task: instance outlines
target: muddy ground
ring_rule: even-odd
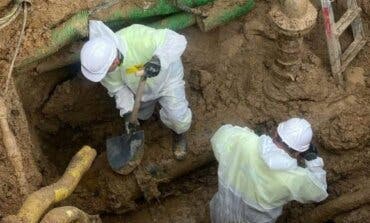
[[[317,25],[304,41],[303,63],[296,82],[277,82],[272,75],[271,66],[276,55],[275,45],[276,33],[272,30],[266,16],[272,1],[259,0],[253,11],[241,19],[207,33],[203,33],[195,26],[181,31],[187,38],[189,45],[183,57],[187,94],[194,117],[189,137],[190,157],[210,151],[209,139],[220,125],[227,123],[250,127],[262,132],[280,121],[292,116],[305,116],[314,126],[315,142],[326,164],[329,197],[324,203],[348,193],[369,187],[370,134],[370,65],[369,60],[370,44],[368,43],[345,72],[346,84],[344,89],[339,87],[331,76],[321,13]],[[35,189],[53,182],[62,174],[69,160],[83,144],[94,146],[103,157],[105,138],[122,132],[123,124],[112,99],[108,97],[103,87],[88,82],[78,75],[80,65],[76,64],[55,71],[39,74],[32,70],[15,73],[15,81],[8,104],[10,109],[9,120],[23,153],[29,182]],[[217,189],[217,164],[211,160],[209,164],[169,183],[160,184],[161,195],[158,200],[147,202],[141,197],[128,205],[132,211],[127,214],[115,215],[127,204],[112,202],[124,196],[104,188],[114,188],[108,180],[113,175],[105,163],[97,162],[69,201],[92,214],[100,211],[105,222],[209,222],[208,202]],[[72,1],[35,1],[26,31],[26,39],[21,49],[20,57],[25,57],[48,40],[48,30],[82,8],[95,6],[98,1],[86,1],[79,3]],[[172,159],[170,133],[161,123],[156,114],[151,119],[143,123],[147,139],[143,166],[152,163],[162,163]],[[0,142],[0,218],[17,211],[23,199],[19,193],[12,168]],[[22,20],[18,19],[10,27],[1,31],[0,50],[2,67],[5,71],[14,49],[15,36]],[[293,201],[286,206],[279,222],[296,222],[300,215],[311,210],[316,205],[303,205]],[[370,216],[369,204],[348,212],[341,213],[334,218],[335,222],[366,222]],[[363,17],[367,28],[370,20],[369,1],[358,1],[364,10]],[[93,182],[95,188],[104,187],[100,196],[92,195],[89,185]],[[349,31],[341,39],[344,46],[352,40]],[[94,178],[95,169],[101,169],[99,177]],[[103,183],[100,176],[106,176]],[[118,182],[117,186],[125,184]]]

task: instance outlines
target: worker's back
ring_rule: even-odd
[[[322,185],[322,183],[311,174],[309,170],[297,166],[293,168],[288,168],[284,170],[274,170],[269,167],[261,156],[261,147],[262,137],[257,136],[254,132],[247,128],[241,128],[236,126],[226,125],[220,128],[213,137],[211,141],[215,155],[219,162],[219,183],[225,187],[230,189],[236,194],[243,198],[245,202],[257,209],[262,211],[280,207],[291,200],[296,200],[304,203],[322,200],[327,196],[326,189],[326,185]]]
[[[185,37],[167,29],[156,29],[142,25],[134,24],[115,33],[125,52],[122,64],[114,71],[105,77],[101,82],[108,90],[111,94],[122,88],[122,85],[126,85],[132,92],[136,92],[139,83],[140,77],[134,74],[135,72],[135,68],[140,69],[143,65],[149,61],[154,54],[168,54],[168,58],[161,60],[161,72],[154,78],[147,78],[142,98],[142,102],[154,100],[167,93],[169,84],[173,88],[177,88],[183,84],[183,67],[180,57],[183,51],[181,47],[182,45],[185,50],[186,42]],[[164,53],[167,49],[168,52]]]
[[[134,24],[119,31],[116,34],[122,43],[126,45],[125,48],[125,57],[123,61],[123,66],[126,68],[137,65],[143,65],[150,60],[154,53],[156,49],[164,43],[166,34],[166,29],[156,29],[142,25],[138,24]]]

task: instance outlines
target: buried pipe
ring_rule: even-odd
[[[40,63],[36,65],[36,69],[37,73],[43,73],[67,66],[76,63],[80,60],[80,51],[84,42],[79,42],[73,44],[66,49],[51,56],[47,58]],[[169,16],[159,21],[148,24],[147,25],[154,28],[161,29],[168,28],[174,30],[180,30],[196,24],[196,20],[195,16],[189,13],[178,13]]]
[[[255,4],[253,0],[247,0],[242,5],[239,1],[235,3],[234,1],[228,2],[222,0],[218,0],[210,10],[207,17],[199,16],[186,12],[173,14],[161,20],[146,25],[159,29],[168,28],[177,31],[191,26],[197,23],[202,31],[208,31],[228,22],[249,12],[253,8]],[[60,44],[54,44],[55,47],[50,46],[44,55],[42,53],[35,57],[30,58],[21,62],[27,64],[40,59],[51,54],[69,42],[76,40],[86,35],[85,27],[77,24],[83,24],[88,22],[88,15],[82,11],[69,21],[69,25],[64,25],[54,30],[56,36],[61,35],[55,43],[60,42]],[[42,73],[73,64],[79,61],[79,52],[82,47],[82,43],[76,46],[69,52],[62,52],[52,56],[53,57],[45,60],[36,66],[36,70],[38,73]],[[220,4],[224,4],[228,6],[220,8]],[[115,22],[109,26],[117,26]],[[21,68],[23,64],[18,67]],[[153,14],[147,14],[148,16]]]
[[[40,222],[41,223],[76,223],[74,222],[83,223],[100,223],[102,222],[99,216],[100,215],[89,215],[77,208],[72,206],[64,206],[66,207],[61,207],[55,208],[48,212],[45,216]]]
[[[191,26],[195,24],[196,24],[196,18],[193,14],[189,13],[176,13],[178,14],[171,15],[159,21],[152,23],[148,24],[148,26],[158,29],[166,28],[177,31]]]
[[[195,24],[195,18],[197,17],[197,22],[202,31],[208,31],[239,17],[249,12],[254,6],[254,0],[245,0],[243,3],[238,0],[231,1],[217,0],[207,13],[207,17],[197,15],[190,13],[180,13],[173,15],[170,14],[180,11],[174,4],[164,0],[158,0],[157,2],[146,7],[128,3],[121,3],[116,6],[105,9],[92,14],[87,11],[82,11],[76,14],[64,23],[51,31],[51,39],[45,46],[37,50],[30,56],[22,60],[17,66],[17,70],[21,70],[45,57],[49,56],[55,53],[64,46],[82,38],[88,36],[88,19],[95,19],[102,20],[108,24],[114,24],[123,27],[133,22],[137,22],[149,18],[162,15],[170,15],[169,17],[157,22],[152,23],[152,26],[158,28],[170,28],[175,30],[179,30]],[[178,4],[194,7],[201,6],[214,1],[215,0],[178,0]]]
[[[96,151],[88,146],[84,146],[72,159],[62,177],[55,183],[51,185],[44,187],[33,193],[29,195],[23,204],[20,210],[16,216],[9,216],[3,219],[2,223],[19,223],[23,222],[32,223],[37,223],[46,210],[52,205],[68,197],[73,192],[80,180],[82,176],[90,167],[92,163],[96,156]]]
[[[24,68],[37,61],[48,56],[52,55],[64,46],[72,42],[87,36],[88,33],[87,28],[89,13],[86,11],[81,11],[70,18],[70,19],[51,31],[51,37],[49,42],[45,46],[38,49],[30,56],[26,58],[19,62],[19,63],[16,67],[18,70]]]
[[[125,176],[117,174],[112,171],[107,163],[105,153],[101,154],[97,159],[94,165],[85,176],[73,195],[65,201],[65,204],[71,204],[83,210],[87,210],[93,213],[105,213],[109,212],[119,214],[136,209],[137,205],[135,201],[144,195],[147,200],[157,198],[160,194],[157,187],[160,184],[168,183],[172,180],[188,173],[213,161],[214,157],[211,150],[205,149],[196,154],[190,152],[185,160],[179,161],[172,159],[167,159],[151,163],[142,164],[130,174]]]
[[[139,21],[143,19],[155,16],[171,14],[180,11],[171,1],[163,0],[158,0],[154,3],[147,6],[139,6],[134,3],[129,3],[123,2],[108,8],[97,11],[81,11],[74,15],[68,20],[56,28],[51,31],[51,37],[49,41],[45,46],[38,49],[30,56],[20,61],[16,68],[20,70],[33,63],[56,52],[66,45],[72,42],[87,36],[88,34],[88,19],[94,19],[101,20],[105,22],[121,21],[127,25],[135,21]],[[214,0],[178,0],[179,3],[191,7],[197,7],[211,2]]]
[[[139,6],[135,2],[135,4],[123,2],[119,3],[115,7],[111,7],[105,10],[100,11],[91,16],[92,19],[98,19],[106,22],[117,21],[123,21],[127,24],[147,18],[160,15],[169,15],[181,11],[181,8],[176,5],[186,6],[191,8],[201,6],[216,1],[214,0],[158,0],[153,3],[149,3]]]

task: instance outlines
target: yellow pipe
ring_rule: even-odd
[[[82,223],[100,223],[102,222],[99,216],[100,215],[89,215],[83,211],[75,207],[71,206],[64,206],[66,207],[61,207],[53,209],[46,214],[44,218],[39,222],[42,223],[77,223],[75,222]]]
[[[62,177],[55,183],[51,185],[44,187],[37,191],[31,194],[26,200],[22,206],[17,216],[19,218],[24,222],[31,223],[37,223],[46,210],[52,205],[66,198],[73,192],[80,180],[83,175],[90,167],[92,163],[96,156],[96,151],[88,146],[84,146],[72,159]]]

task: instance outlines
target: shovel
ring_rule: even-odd
[[[123,135],[114,137],[107,139],[106,143],[107,151],[107,156],[109,164],[114,171],[122,175],[126,175],[133,171],[140,163],[143,156],[144,150],[143,146],[144,144],[144,131],[135,129]],[[145,75],[143,75],[143,71],[139,71],[139,75],[141,75],[135,99],[133,110],[130,116],[129,121],[132,125],[138,126],[138,121],[137,119],[141,101],[141,99],[144,89],[146,81]]]

